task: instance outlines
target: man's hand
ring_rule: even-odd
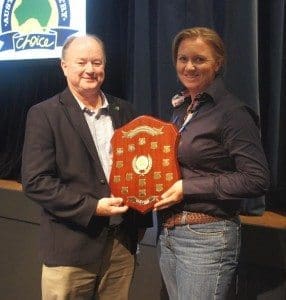
[[[166,192],[162,194],[161,199],[163,200],[159,200],[154,206],[154,211],[165,209],[170,207],[182,201],[183,195],[183,187],[182,180],[178,180],[180,181],[175,182]]]
[[[103,198],[99,200],[95,211],[95,214],[99,216],[111,216],[121,214],[127,211],[129,206],[123,205],[123,199],[121,198],[116,197],[112,197],[110,198]]]

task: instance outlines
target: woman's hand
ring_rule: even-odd
[[[166,192],[162,194],[161,199],[163,200],[159,200],[154,206],[154,211],[165,209],[170,207],[182,201],[183,195],[183,187],[182,180],[178,180],[180,181],[175,182]]]

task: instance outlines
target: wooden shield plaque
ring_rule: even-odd
[[[145,115],[137,118],[115,131],[111,141],[113,152],[113,162],[109,181],[112,193],[114,196],[123,198],[126,205],[143,213],[145,213],[153,209],[155,202],[160,199],[160,195],[164,192],[175,182],[180,178],[180,173],[177,158],[177,148],[179,137],[178,129],[171,123],[162,121],[150,116]]]

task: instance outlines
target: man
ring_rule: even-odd
[[[32,107],[28,114],[23,152],[22,171],[23,188],[27,196],[42,206],[41,224],[41,256],[43,261],[42,276],[42,299],[107,299],[127,299],[130,285],[134,270],[134,255],[136,248],[138,228],[150,225],[150,216],[144,217],[136,213],[123,204],[121,198],[112,197],[108,182],[111,163],[111,155],[110,142],[114,129],[120,127],[134,118],[135,114],[127,102],[103,93],[101,87],[105,77],[105,54],[103,42],[95,36],[89,35],[82,37],[72,37],[63,45],[61,65],[69,86],[61,93]]]

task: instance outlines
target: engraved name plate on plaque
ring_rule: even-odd
[[[155,202],[159,200],[161,194],[180,178],[180,173],[177,158],[177,148],[179,137],[178,129],[171,122],[165,122],[150,116],[145,115],[137,118],[115,131],[111,141],[113,152],[113,162],[109,181],[112,193],[114,196],[123,198],[126,205],[142,213],[145,213],[153,209]]]

